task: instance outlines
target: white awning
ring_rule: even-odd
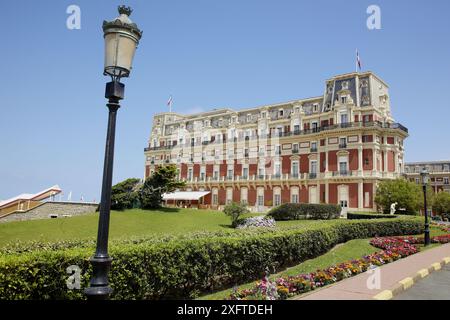
[[[163,200],[198,200],[203,197],[210,193],[209,191],[197,191],[195,192],[181,192],[167,193],[163,194]]]

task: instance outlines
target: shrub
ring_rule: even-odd
[[[446,192],[440,192],[436,194],[434,198],[432,207],[433,211],[434,212],[439,215],[441,215],[445,213],[450,213],[450,194]]]
[[[323,220],[335,219],[339,218],[341,211],[341,207],[337,205],[325,204],[307,204],[303,203],[299,204],[287,203],[279,206],[269,211],[268,216],[273,217],[276,221],[285,220],[300,220],[304,219]]]
[[[113,258],[110,280],[113,290],[112,299],[148,299],[191,298],[200,292],[205,292],[259,279],[265,274],[266,270],[275,271],[323,254],[336,245],[352,239],[385,236],[417,234],[423,231],[422,222],[415,218],[402,218],[404,219],[346,221],[342,220],[324,223],[309,229],[278,230],[269,232],[244,232],[242,236],[207,236],[160,242],[137,242],[111,245],[110,253]],[[66,268],[71,265],[78,265],[81,270],[82,288],[86,287],[92,272],[89,259],[93,252],[91,248],[71,248],[73,249],[40,251],[15,255],[0,255],[0,299],[84,299],[82,290],[68,290],[66,286],[67,275]]]
[[[381,207],[384,213],[389,214],[391,204],[397,202],[396,210],[405,209],[404,214],[415,215],[423,205],[423,195],[421,186],[415,183],[399,178],[400,179],[382,181],[378,186],[375,198],[376,204]],[[427,193],[427,199],[428,203],[432,204],[432,195],[433,193],[430,187]]]
[[[349,213],[351,212],[347,213],[347,219],[351,220],[370,219],[383,219],[387,218],[387,219],[391,218],[391,219],[399,217],[396,215],[384,214],[364,213]]]
[[[266,216],[256,216],[258,217],[254,217],[238,220],[237,223],[237,229],[256,228],[272,228],[276,226],[276,223],[274,219]]]
[[[186,185],[184,181],[180,181],[176,178],[178,174],[177,167],[173,164],[163,166],[159,166],[156,170],[151,176],[146,179],[140,191],[139,196],[142,208],[145,209],[153,209],[160,208],[163,200],[163,194],[173,192],[178,189],[182,188]]]
[[[249,212],[246,205],[245,204],[237,203],[233,202],[233,203],[226,205],[223,211],[226,215],[230,217],[232,222],[232,226],[235,227],[237,226],[238,220],[240,216]]]
[[[139,206],[139,195],[138,191],[139,187],[140,179],[135,178],[131,178],[121,182],[117,184],[112,187],[111,196],[111,210],[120,210],[131,209]]]

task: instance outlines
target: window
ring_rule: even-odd
[[[416,185],[417,184],[421,183],[420,182],[420,179],[419,178],[415,178]]]
[[[294,177],[298,177],[299,171],[299,166],[297,161],[293,161],[292,164],[292,168],[291,173]]]
[[[347,172],[348,162],[347,157],[339,157],[339,170],[340,174],[347,174]]]
[[[313,112],[317,112],[318,110],[318,104],[314,104],[313,107]]]
[[[264,177],[265,173],[264,165],[260,165],[259,169],[258,170],[258,174],[260,178]]]
[[[296,204],[297,202],[298,204],[298,194],[293,194],[291,198],[291,202]]]
[[[275,154],[277,155],[281,155],[281,146],[279,145],[277,145],[275,151],[276,151]]]
[[[343,113],[342,115],[341,113],[341,123],[344,124],[348,123],[348,117],[347,113]]]
[[[249,157],[249,149],[248,148],[244,148],[244,157],[247,158]]]
[[[340,142],[339,144],[340,148],[346,148],[346,138],[340,138]]]
[[[241,203],[245,205],[247,205],[248,201],[248,189],[246,188],[242,188],[241,191]]]
[[[293,144],[293,151],[291,152],[295,153],[298,153],[299,151],[299,146],[296,142],[296,144]]]
[[[193,170],[194,169],[190,168],[188,170],[188,175],[187,179],[190,181],[192,180],[193,176]]]
[[[257,205],[260,206],[264,206],[264,189],[262,188],[258,188],[257,191]]]
[[[231,188],[227,188],[226,193],[226,202],[227,204],[231,204],[233,200],[233,189]]]
[[[311,152],[317,152],[317,142],[312,142],[311,145]]]
[[[284,117],[284,111],[285,110],[281,109],[279,111],[279,117]]]
[[[228,175],[227,176],[230,181],[233,177],[233,170],[232,169],[228,169]]]
[[[311,124],[313,132],[317,132],[318,130],[318,123],[316,122],[312,122],[312,124]]]
[[[276,176],[280,176],[281,174],[281,167],[280,163],[275,163],[274,171],[274,175]]]
[[[265,151],[264,147],[259,147],[259,153],[258,151],[259,156],[264,156],[265,152]]]
[[[264,206],[264,196],[262,195],[258,195],[258,199],[257,203],[258,201],[258,206]]]
[[[250,170],[246,167],[244,167],[243,170],[242,175],[244,179],[247,179],[248,177],[248,170]]]
[[[444,183],[445,185],[449,185],[449,178],[448,177],[444,177]]]
[[[297,135],[300,131],[300,125],[296,124],[298,125],[294,125],[294,133],[297,133]]]
[[[251,114],[248,114],[247,117],[247,122],[251,122]]]
[[[283,128],[281,127],[277,127],[277,131],[279,136],[281,137],[283,132]]]
[[[279,194],[275,194],[274,197],[274,206],[277,206],[281,205],[281,195]]]
[[[311,169],[310,173],[315,174],[317,174],[317,161],[315,160],[313,161],[311,161]]]
[[[266,112],[262,112],[261,114],[261,118],[264,119],[266,118]]]
[[[346,104],[347,102],[347,96],[342,96],[341,98],[341,102],[342,104]]]

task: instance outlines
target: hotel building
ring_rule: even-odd
[[[283,203],[320,203],[339,204],[346,210],[375,211],[374,197],[377,185],[381,180],[399,178],[404,172],[404,140],[408,135],[408,129],[393,120],[387,84],[372,72],[338,75],[326,81],[323,96],[297,100],[242,110],[218,109],[202,113],[186,115],[171,112],[155,114],[148,146],[145,150],[145,177],[150,176],[157,166],[172,163],[178,165],[180,178],[187,181],[187,191],[209,191],[207,195],[199,200],[199,207],[219,208],[230,202],[245,202],[252,210],[263,211]]]
[[[423,168],[426,168],[430,176],[430,184],[434,192],[436,193],[444,191],[450,193],[450,161],[433,161],[429,162],[423,162],[405,163],[405,173],[406,177],[409,181],[414,182],[418,184],[422,184],[420,174]]]

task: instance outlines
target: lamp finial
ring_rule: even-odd
[[[128,16],[130,16],[132,12],[133,11],[131,7],[123,5],[119,5],[121,6],[118,6],[118,10],[119,14],[124,14]]]

